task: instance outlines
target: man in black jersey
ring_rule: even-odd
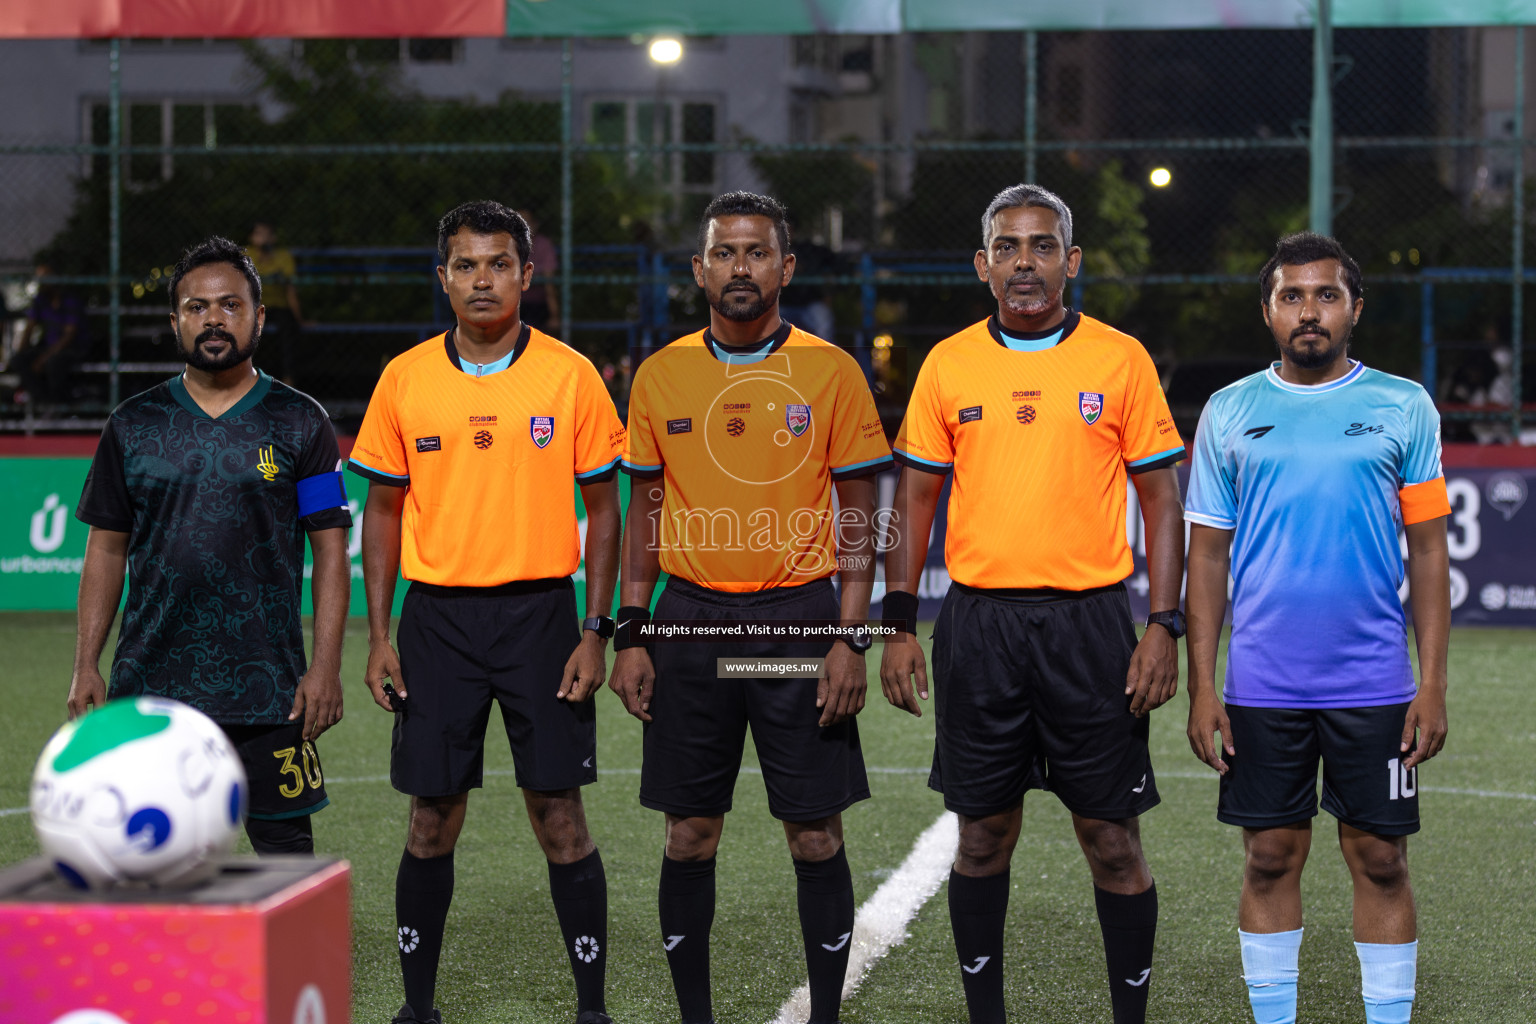
[[[97,666],[128,575],[128,596],[111,671],[110,697],[154,695],[186,702],[219,722],[240,753],[250,786],[247,832],[257,853],[313,853],[310,815],[328,803],[314,739],[341,718],[340,654],[351,585],[346,543],[351,516],[343,486],[337,441],[327,415],[317,403],[253,366],[264,316],[259,275],[240,246],[216,236],[186,251],[169,284],[173,329],[186,364],[185,372],[121,404],[104,429],[75,516],[90,526],[78,603],[77,642],[67,711],[72,718],[104,703],[110,691]],[[301,616],[305,535],[313,549],[314,661],[306,663]]]

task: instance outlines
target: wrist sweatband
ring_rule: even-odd
[[[917,594],[900,591],[887,591],[884,596],[882,606],[882,625],[915,635],[919,603]]]
[[[615,652],[638,646],[646,646],[646,641],[632,636],[631,625],[651,622],[651,615],[649,609],[641,606],[621,606],[616,615],[616,630],[612,645]]]

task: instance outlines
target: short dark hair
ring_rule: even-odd
[[[1362,296],[1362,278],[1359,266],[1335,238],[1306,231],[1284,236],[1278,242],[1274,253],[1264,265],[1259,274],[1262,302],[1267,308],[1271,301],[1274,275],[1281,265],[1298,266],[1330,259],[1337,260],[1343,269],[1351,303]]]
[[[438,259],[440,265],[447,265],[450,241],[461,229],[468,228],[472,234],[486,235],[506,233],[511,235],[521,265],[525,265],[530,261],[532,244],[529,226],[522,216],[508,207],[493,200],[478,200],[461,204],[444,215],[438,224]]]
[[[1038,185],[1022,183],[1007,188],[996,195],[985,210],[982,220],[984,250],[989,246],[993,234],[994,218],[1001,210],[1024,207],[1036,207],[1049,209],[1057,214],[1062,234],[1062,243],[1065,249],[1072,246],[1073,218],[1069,207],[1058,195]]]
[[[700,220],[697,243],[697,252],[703,256],[709,224],[713,219],[729,216],[762,216],[773,222],[782,256],[791,253],[791,243],[786,208],[777,200],[771,197],[744,191],[733,191],[718,196],[707,206]]]
[[[259,306],[262,301],[262,288],[259,275],[244,248],[222,236],[213,236],[185,250],[175,266],[169,284],[169,298],[173,316],[177,311],[179,285],[186,274],[202,266],[223,263],[234,266],[246,279],[249,285],[254,303]]]

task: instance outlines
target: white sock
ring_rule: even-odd
[[[1248,987],[1250,1003],[1256,1024],[1295,1024],[1297,1017],[1297,992],[1299,954],[1304,928],[1291,931],[1275,933],[1251,933],[1239,930],[1244,977]]]
[[[1361,968],[1362,991],[1367,1024],[1409,1024],[1415,993],[1417,941],[1393,944],[1354,943]]]

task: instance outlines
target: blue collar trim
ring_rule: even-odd
[[[1063,329],[1058,329],[1043,337],[1033,338],[1018,337],[1000,329],[999,334],[1004,345],[1012,351],[1027,352],[1035,352],[1042,351],[1052,348],[1060,342],[1064,334]]]
[[[759,348],[750,350],[734,349],[728,349],[710,337],[709,343],[716,358],[729,365],[745,365],[763,361],[771,354],[777,342],[777,337],[769,337]]]
[[[512,363],[516,349],[492,363],[482,364],[477,364],[459,356],[459,362],[462,370],[472,376],[479,377],[487,376],[507,369]]]

